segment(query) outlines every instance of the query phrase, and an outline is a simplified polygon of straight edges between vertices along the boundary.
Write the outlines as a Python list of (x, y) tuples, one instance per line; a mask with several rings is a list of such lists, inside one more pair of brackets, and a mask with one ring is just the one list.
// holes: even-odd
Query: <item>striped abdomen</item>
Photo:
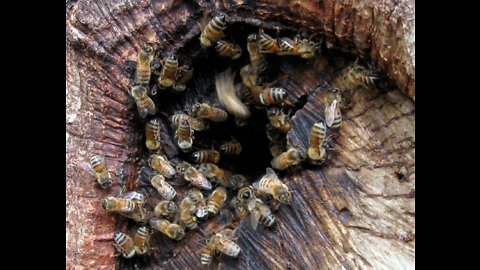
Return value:
[(190, 124), (187, 120), (183, 120), (180, 125), (177, 129), (176, 134), (178, 138), (178, 144), (179, 148), (183, 150), (183, 151), (188, 150), (192, 147), (193, 141), (192, 137), (193, 131), (190, 126)]
[(235, 141), (231, 141), (220, 146), (219, 148), (222, 152), (223, 154), (228, 155), (238, 155), (240, 154), (242, 150), (242, 146), (239, 142)]
[(220, 154), (218, 151), (214, 150), (201, 150), (194, 152), (192, 155), (192, 159), (197, 163), (213, 163), (215, 164), (219, 162), (220, 158)]
[(223, 205), (227, 197), (227, 191), (222, 187), (217, 187), (212, 193), (212, 194), (207, 203), (207, 212), (211, 215), (215, 215)]
[(91, 170), (95, 176), (97, 181), (103, 189), (110, 187), (112, 183), (112, 179), (110, 174), (107, 169), (105, 160), (102, 156), (94, 155), (90, 160), (90, 166)]
[(149, 235), (148, 230), (146, 226), (142, 226), (137, 229), (137, 230), (133, 238), (133, 239), (135, 246), (135, 250), (137, 254), (141, 255), (147, 253), (148, 249), (148, 241)]
[(175, 203), (175, 202), (168, 200), (164, 200), (160, 202), (159, 202), (154, 209), (154, 214), (156, 217), (167, 216), (175, 213), (178, 211), (178, 207)]
[(236, 243), (231, 240), (222, 237), (218, 240), (219, 242), (216, 246), (217, 250), (226, 255), (233, 257), (237, 257), (241, 250), (241, 249)]
[(265, 105), (265, 106), (277, 104), (281, 103), (286, 97), (287, 95), (286, 91), (282, 88), (266, 88), (259, 96), (259, 97), (261, 104)]
[(158, 174), (153, 177), (152, 176), (151, 183), (153, 187), (155, 187), (163, 199), (167, 200), (171, 200), (176, 196), (176, 192), (174, 188), (167, 182), (166, 182), (164, 177), (163, 176)]
[(271, 227), (275, 222), (275, 218), (272, 213), (268, 213), (268, 214), (261, 215), (259, 219), (259, 222), (268, 227)]
[(331, 126), (331, 128), (335, 129), (340, 128), (340, 127), (342, 123), (342, 116), (341, 112), (339, 108), (338, 107), (335, 111), (335, 114), (333, 122)]
[(156, 170), (162, 175), (165, 177), (169, 178), (173, 177), (176, 173), (175, 169), (168, 161), (164, 156), (153, 154), (149, 159), (149, 166)]
[(225, 30), (226, 26), (226, 17), (223, 15), (214, 17), (207, 25), (206, 25), (201, 34), (200, 39), (201, 46), (204, 48), (209, 47), (214, 43), (212, 42), (218, 41), (223, 35), (223, 31)]
[(164, 88), (171, 87), (173, 84), (176, 72), (177, 72), (178, 66), (178, 61), (176, 57), (175, 56), (171, 56), (166, 59), (159, 77), (158, 82), (159, 86)]
[(278, 43), (276, 39), (274, 39), (270, 36), (262, 31), (257, 35), (257, 44), (258, 48), (261, 53), (276, 53), (279, 49)]
[(253, 69), (256, 74), (260, 74), (264, 72), (267, 68), (268, 64), (264, 56), (261, 54), (259, 49), (255, 42), (248, 42), (247, 45), (247, 49), (249, 53), (250, 62)]
[(183, 92), (186, 88), (187, 83), (188, 83), (193, 76), (193, 68), (187, 67), (185, 67), (177, 72), (177, 76), (175, 77), (175, 81), (173, 85), (173, 89), (177, 92)]
[(241, 47), (237, 44), (235, 43), (229, 42), (222, 40), (220, 40), (215, 43), (215, 49), (218, 53), (221, 56), (225, 57), (229, 57), (233, 59), (237, 59), (241, 56), (242, 52), (242, 51)]
[(322, 122), (317, 122), (312, 126), (310, 134), (309, 141), (308, 155), (310, 159), (314, 160), (318, 160), (322, 158), (322, 145), (325, 139), (326, 135), (326, 127), (324, 123)]
[(278, 40), (279, 48), (277, 55), (298, 55), (298, 44), (293, 40), (289, 38), (283, 37)]
[(116, 249), (121, 253), (123, 257), (128, 258), (132, 258), (135, 254), (134, 243), (131, 237), (121, 232), (116, 232), (114, 235), (114, 240)]
[(194, 217), (189, 210), (190, 209), (186, 209), (182, 211), (180, 215), (180, 219), (185, 225), (188, 229), (193, 230), (197, 228), (198, 226), (198, 224), (196, 222), (196, 217)]
[(215, 249), (209, 245), (208, 245), (203, 248), (202, 247), (201, 254), (201, 264), (206, 265), (210, 265), (212, 261), (212, 257), (213, 257), (215, 253)]
[(160, 124), (157, 119), (153, 119), (148, 122), (147, 123), (145, 129), (146, 141), (146, 145), (149, 150), (155, 150), (159, 148), (161, 144), (160, 143)]
[(228, 117), (228, 113), (225, 111), (221, 109), (213, 107), (210, 107), (209, 110), (210, 110), (209, 115), (206, 119), (208, 119), (215, 122), (222, 122), (226, 121)]
[(141, 117), (144, 118), (148, 115), (146, 114), (154, 115), (156, 112), (156, 108), (154, 103), (150, 97), (146, 96), (144, 98), (138, 99), (136, 101), (138, 111)]
[(153, 55), (154, 53), (152, 48), (147, 46), (148, 47), (143, 48), (139, 51), (137, 59), (137, 63), (135, 77), (135, 81), (143, 85), (148, 86), (151, 76), (151, 69), (150, 65), (153, 60)]

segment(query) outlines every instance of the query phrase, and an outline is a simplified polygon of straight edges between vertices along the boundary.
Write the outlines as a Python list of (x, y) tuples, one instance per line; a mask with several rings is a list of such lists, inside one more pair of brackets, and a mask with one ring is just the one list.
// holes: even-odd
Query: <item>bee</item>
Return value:
[(154, 154), (153, 153), (148, 160), (149, 166), (156, 170), (162, 175), (167, 178), (171, 178), (176, 174), (176, 170), (175, 169), (168, 160), (166, 156), (162, 155)]
[(198, 170), (201, 172), (209, 179), (217, 181), (226, 182), (226, 179), (228, 172), (220, 168), (216, 165), (212, 163), (203, 163), (199, 166)]
[(185, 152), (190, 150), (192, 148), (193, 142), (193, 136), (194, 132), (188, 120), (183, 120), (178, 127), (175, 133), (175, 137), (177, 137), (177, 143), (180, 149)]
[(260, 53), (260, 51), (257, 45), (258, 35), (256, 34), (252, 34), (248, 36), (247, 41), (247, 49), (249, 53), (250, 62), (253, 69), (256, 74), (259, 75), (263, 73), (267, 68), (268, 67), (268, 63), (264, 57), (264, 55)]
[(133, 201), (123, 198), (118, 198), (110, 196), (106, 197), (101, 200), (101, 204), (102, 208), (108, 212), (117, 212), (117, 213), (126, 215), (132, 213), (136, 210), (137, 206)]
[(180, 215), (180, 219), (181, 221), (188, 229), (193, 230), (198, 228), (197, 219), (197, 217), (192, 214), (188, 209), (183, 209), (185, 210), (181, 210)]
[(146, 87), (143, 86), (137, 83), (133, 83), (131, 86), (130, 94), (135, 100), (137, 107), (138, 112), (141, 118), (146, 118), (147, 114), (154, 115), (156, 112), (156, 108), (154, 103), (150, 97), (148, 97)]
[(137, 59), (137, 63), (135, 77), (135, 81), (139, 83), (141, 85), (148, 86), (151, 76), (151, 69), (150, 65), (153, 60), (154, 56), (154, 51), (152, 47), (147, 45), (147, 46), (143, 47), (138, 53)]
[(217, 214), (223, 205), (227, 197), (227, 191), (222, 187), (217, 187), (212, 193), (207, 203), (207, 208), (208, 214), (213, 215)]
[(253, 184), (254, 188), (258, 189), (259, 191), (267, 193), (273, 196), (275, 199), (284, 204), (290, 204), (292, 199), (292, 194), (289, 190), (287, 186), (279, 180), (277, 174), (270, 168), (266, 168), (266, 174), (259, 181)]
[(157, 83), (160, 88), (167, 88), (172, 86), (175, 80), (175, 76), (177, 72), (179, 64), (178, 65), (178, 60), (175, 55), (172, 54), (166, 59), (162, 62), (163, 66), (161, 71), (159, 75)]
[(228, 115), (226, 111), (223, 110), (218, 108), (212, 107), (206, 103), (196, 103), (192, 108), (192, 116), (195, 118), (205, 119), (210, 120), (214, 122), (224, 122), (228, 119)]
[(271, 227), (275, 222), (275, 218), (272, 213), (270, 208), (258, 198), (252, 198), (252, 199), (248, 201), (248, 205), (247, 207), (251, 217), (251, 224), (253, 229), (257, 228), (259, 222), (267, 227)]
[(248, 213), (246, 206), (242, 205), (237, 198), (238, 197), (235, 197), (231, 200), (230, 205), (233, 209), (234, 209), (235, 213), (240, 220), (244, 218)]
[(270, 141), (269, 144), (269, 148), (270, 152), (273, 157), (276, 157), (281, 154), (285, 151), (286, 151), (286, 147), (285, 144), (280, 144), (273, 142)]
[(223, 31), (226, 29), (226, 16), (222, 14), (213, 18), (210, 22), (206, 23), (208, 14), (206, 11), (202, 20), (200, 23), (201, 34), (200, 39), (200, 43), (203, 49), (211, 46), (217, 41), (221, 39), (224, 35)]
[(241, 152), (242, 151), (242, 147), (241, 143), (235, 140), (232, 140), (219, 146), (219, 150), (225, 155), (239, 155)]
[(298, 150), (295, 148), (290, 148), (285, 152), (284, 152), (276, 157), (271, 161), (271, 164), (274, 169), (280, 170), (284, 170), (291, 166), (300, 164), (300, 163), (306, 159), (306, 154), (302, 151)]
[(112, 178), (110, 172), (108, 171), (106, 163), (105, 158), (102, 154), (102, 156), (98, 155), (95, 155), (91, 157), (90, 162), (88, 165), (88, 167), (91, 173), (95, 176), (97, 181), (103, 189), (105, 189), (111, 186), (112, 182)]
[(214, 248), (224, 254), (233, 257), (238, 257), (239, 252), (240, 253), (241, 249), (237, 244), (223, 235), (219, 233), (217, 233), (211, 237), (208, 242), (208, 245), (212, 246)]
[(206, 265), (210, 265), (212, 261), (212, 259), (215, 255), (216, 251), (215, 248), (210, 245), (207, 245), (203, 247), (201, 251), (201, 257), (200, 255), (201, 260), (201, 264)]
[(114, 237), (114, 246), (119, 253), (123, 255), (122, 256), (126, 258), (130, 258), (134, 256), (135, 254), (135, 245), (133, 239), (129, 236), (121, 232), (115, 232)]
[(215, 74), (215, 82), (217, 94), (219, 100), (221, 104), (225, 106), (226, 110), (233, 115), (238, 119), (244, 120), (250, 117), (250, 112), (248, 108), (242, 102), (237, 96), (235, 92), (234, 79), (235, 74), (234, 74), (229, 67), (226, 71), (219, 73)]
[(196, 217), (201, 218), (202, 218), (208, 215), (208, 212), (207, 203), (205, 199), (203, 199), (197, 204), (195, 213)]
[(230, 42), (223, 40), (219, 40), (215, 42), (215, 49), (221, 57), (229, 57), (234, 60), (239, 58), (241, 56), (242, 52), (242, 48), (237, 44), (236, 43)]
[(161, 147), (160, 138), (160, 124), (158, 120), (159, 119), (152, 119), (146, 124), (145, 128), (146, 142), (145, 140), (146, 146), (149, 150), (155, 150)]
[(234, 190), (236, 190), (249, 184), (248, 179), (244, 176), (239, 174), (235, 174), (237, 175), (234, 175), (230, 178), (229, 185), (228, 187)]
[(240, 204), (244, 206), (246, 206), (250, 199), (254, 198), (255, 196), (251, 187), (244, 187), (240, 189), (239, 189), (236, 197)]
[(151, 183), (153, 187), (157, 190), (163, 199), (167, 200), (171, 200), (176, 196), (176, 192), (174, 188), (167, 182), (165, 180), (164, 176), (159, 174), (157, 174), (151, 178)]
[(170, 223), (168, 220), (164, 219), (159, 219), (154, 217), (149, 220), (149, 224), (153, 229), (157, 230), (166, 235), (170, 238), (176, 240), (180, 240), (185, 236), (185, 232), (183, 228), (179, 225), (174, 223)]
[(240, 74), (244, 86), (241, 91), (243, 97), (248, 103), (256, 105), (256, 107), (261, 108), (257, 105), (260, 105), (259, 95), (262, 91), (262, 88), (257, 85), (259, 81), (258, 76), (251, 65), (246, 65), (240, 69)]
[(218, 163), (220, 159), (220, 154), (218, 151), (214, 150), (200, 150), (193, 153), (192, 154), (192, 158), (194, 162), (199, 163)]
[(192, 213), (196, 211), (197, 206), (204, 198), (203, 194), (198, 189), (194, 188), (188, 191), (187, 194), (182, 201), (180, 205), (180, 211), (188, 210), (188, 211)]
[(340, 127), (342, 123), (342, 117), (340, 109), (337, 105), (337, 99), (334, 99), (330, 105), (326, 105), (329, 103), (325, 103), (325, 121), (327, 126), (336, 129)]
[(175, 203), (175, 202), (168, 200), (164, 200), (162, 201), (161, 201), (155, 206), (154, 211), (154, 215), (159, 218), (163, 216), (168, 216), (172, 214), (174, 214), (178, 212), (178, 207)]
[(186, 88), (186, 86), (193, 76), (193, 68), (189, 65), (185, 65), (184, 67), (180, 68), (177, 72), (173, 85), (173, 90), (178, 93), (183, 92)]
[(149, 234), (148, 230), (146, 226), (142, 226), (140, 227), (139, 227), (134, 235), (133, 239), (135, 252), (140, 255), (146, 254), (149, 248)]
[(314, 42), (307, 39), (301, 39), (297, 36), (294, 40), (285, 37), (278, 39), (279, 50), (276, 55), (294, 55), (299, 56), (305, 59), (310, 59), (314, 57), (317, 50), (319, 44)]
[(324, 123), (320, 121), (320, 122), (315, 123), (312, 127), (310, 133), (309, 141), (308, 156), (311, 160), (321, 160), (325, 158), (326, 151), (323, 145), (326, 135), (326, 127)]
[(194, 186), (201, 189), (210, 190), (212, 189), (212, 186), (203, 173), (199, 172), (195, 167), (186, 162), (184, 162), (177, 165), (177, 171), (182, 174), (185, 180), (192, 183)]
[(123, 198), (131, 201), (137, 204), (138, 208), (140, 208), (144, 207), (146, 201), (145, 196), (144, 194), (135, 191), (131, 191), (123, 195)]
[(282, 103), (283, 101), (287, 96), (288, 95), (286, 91), (282, 88), (277, 88), (273, 87), (275, 88), (267, 88), (262, 91), (259, 95), (259, 99), (261, 104), (267, 106), (278, 104)]
[(261, 53), (275, 53), (279, 51), (279, 46), (277, 40), (273, 38), (264, 32), (263, 29), (259, 29), (259, 33), (257, 36), (257, 44), (258, 48)]
[(190, 123), (191, 129), (195, 131), (203, 131), (209, 129), (210, 126), (209, 123), (200, 119), (194, 118), (189, 115), (181, 113), (177, 114), (175, 114), (170, 117), (171, 122), (173, 127), (177, 129), (181, 122), (181, 121), (186, 120)]
[(283, 110), (276, 107), (272, 107), (267, 110), (267, 116), (272, 126), (279, 130), (283, 133), (286, 134), (293, 126), (290, 121), (290, 119), (283, 111)]

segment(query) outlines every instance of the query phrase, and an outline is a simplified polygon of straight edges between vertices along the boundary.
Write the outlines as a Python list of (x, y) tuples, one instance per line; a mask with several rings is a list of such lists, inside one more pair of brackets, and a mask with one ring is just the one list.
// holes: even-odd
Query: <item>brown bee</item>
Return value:
[(103, 155), (95, 155), (91, 157), (90, 162), (88, 165), (89, 171), (96, 177), (97, 181), (103, 189), (105, 189), (111, 186), (112, 182), (112, 178), (107, 168), (105, 158)]
[(340, 109), (337, 105), (338, 104), (337, 99), (334, 99), (329, 105), (328, 101), (325, 101), (325, 121), (327, 126), (334, 129), (338, 129), (341, 126), (342, 122), (342, 115)]
[(259, 80), (258, 76), (251, 65), (246, 65), (240, 69), (240, 74), (244, 86), (241, 91), (243, 97), (247, 102), (251, 104), (256, 105), (257, 109), (262, 107), (259, 107), (260, 103), (259, 96), (263, 89), (258, 85)]
[(180, 240), (185, 236), (185, 232), (183, 228), (177, 224), (171, 223), (168, 220), (164, 219), (159, 219), (154, 217), (149, 220), (149, 222), (150, 226), (154, 229), (166, 235), (170, 238), (176, 240)]
[(167, 88), (172, 86), (175, 80), (175, 76), (177, 72), (179, 64), (178, 65), (178, 60), (175, 55), (172, 54), (166, 59), (162, 62), (163, 66), (158, 78), (158, 86), (161, 88)]
[(183, 225), (184, 224), (189, 230), (193, 230), (198, 228), (197, 219), (197, 217), (191, 212), (187, 209), (183, 210), (180, 210), (180, 219)]
[(135, 252), (140, 255), (146, 254), (148, 252), (149, 246), (149, 234), (148, 229), (146, 226), (143, 226), (139, 227), (134, 235), (133, 239)]
[[(110, 196), (102, 199), (101, 202), (102, 208), (108, 212), (115, 212), (119, 214), (132, 219), (138, 222), (144, 222), (148, 218), (147, 214), (142, 206), (143, 203), (135, 200), (131, 198), (117, 198)], [(132, 193), (127, 194), (131, 195)]]
[(311, 160), (322, 160), (326, 158), (326, 150), (323, 145), (325, 140), (326, 134), (326, 127), (324, 123), (320, 121), (320, 122), (315, 123), (312, 127), (310, 133), (309, 141), (308, 156)]
[(159, 218), (163, 216), (169, 216), (169, 215), (177, 213), (179, 209), (175, 202), (168, 200), (162, 200), (164, 201), (160, 201), (155, 207), (154, 211), (154, 215)]
[(159, 119), (152, 119), (146, 124), (145, 128), (146, 142), (145, 140), (146, 146), (149, 150), (155, 150), (161, 147), (160, 136), (160, 124), (158, 120)]
[(240, 220), (244, 218), (248, 213), (247, 207), (241, 204), (237, 198), (235, 197), (231, 200), (230, 205), (234, 210), (236, 215)]
[(285, 184), (281, 182), (275, 172), (270, 168), (266, 168), (266, 174), (259, 181), (253, 184), (254, 188), (266, 193), (272, 195), (275, 199), (284, 204), (290, 204), (292, 199), (292, 195), (288, 188)]
[(211, 47), (213, 44), (224, 36), (223, 32), (226, 28), (226, 15), (220, 15), (213, 18), (210, 22), (206, 23), (208, 15), (208, 12), (205, 12), (203, 17), (200, 23), (201, 34), (200, 39), (200, 43), (203, 48)]
[(249, 53), (250, 62), (253, 69), (256, 74), (259, 75), (263, 73), (267, 68), (268, 67), (268, 63), (265, 58), (263, 54), (261, 54), (259, 49), (257, 45), (258, 35), (256, 34), (252, 34), (248, 36), (247, 41), (247, 49)]
[(214, 247), (210, 245), (207, 245), (203, 247), (201, 251), (201, 264), (206, 265), (210, 265), (214, 256), (215, 256), (216, 252), (215, 248)]
[(279, 48), (277, 40), (273, 38), (264, 32), (263, 29), (259, 29), (259, 33), (257, 36), (257, 45), (261, 53), (277, 53), (279, 50)]
[(190, 150), (192, 148), (193, 142), (193, 136), (194, 132), (191, 128), (190, 124), (188, 120), (183, 120), (178, 127), (175, 133), (175, 137), (177, 137), (177, 143), (180, 149), (185, 152)]
[(302, 151), (299, 150), (295, 148), (290, 148), (285, 152), (284, 152), (276, 157), (271, 161), (271, 164), (274, 169), (280, 170), (284, 170), (291, 166), (300, 164), (300, 163), (306, 159), (306, 154)]
[(234, 60), (239, 58), (240, 57), (242, 53), (242, 49), (238, 44), (231, 42), (230, 42), (223, 40), (219, 40), (215, 42), (215, 48), (219, 55), (223, 57), (228, 57)]
[(316, 52), (318, 49), (319, 44), (308, 39), (302, 39), (297, 35), (294, 40), (284, 37), (278, 39), (279, 50), (277, 51), (277, 55), (294, 55), (299, 56), (305, 59), (310, 59), (314, 57)]
[(162, 175), (167, 178), (171, 178), (176, 174), (176, 170), (175, 169), (168, 160), (166, 156), (162, 155), (154, 154), (152, 154), (148, 160), (149, 166), (156, 170)]
[(229, 113), (233, 115), (238, 119), (245, 120), (250, 117), (250, 112), (248, 108), (242, 102), (237, 96), (235, 92), (234, 81), (234, 77), (235, 75), (230, 68), (225, 71), (215, 75), (215, 82), (217, 94), (218, 98), (220, 102), (226, 109)]
[(126, 258), (130, 258), (134, 256), (135, 254), (135, 245), (133, 239), (129, 236), (121, 232), (115, 232), (114, 237), (114, 246), (119, 253), (123, 255), (122, 256)]
[(179, 69), (178, 69), (173, 85), (173, 90), (178, 93), (183, 92), (186, 88), (186, 86), (193, 76), (193, 69), (190, 65), (185, 65), (185, 66)]
[(278, 104), (282, 103), (287, 96), (288, 95), (286, 91), (282, 88), (277, 88), (273, 87), (275, 88), (265, 88), (259, 95), (259, 99), (261, 104), (267, 106)]
[(180, 114), (175, 114), (170, 117), (170, 120), (174, 128), (178, 128), (178, 127), (183, 120), (187, 120), (190, 124), (192, 130), (197, 131), (203, 131), (209, 129), (210, 126), (209, 123), (203, 120), (191, 117), (190, 115), (179, 113)]
[(176, 192), (174, 188), (167, 182), (165, 180), (164, 176), (159, 174), (157, 174), (151, 178), (151, 183), (153, 187), (157, 190), (163, 199), (167, 200), (171, 200), (176, 196)]
[(226, 111), (223, 110), (218, 108), (212, 107), (206, 103), (196, 103), (192, 108), (192, 116), (195, 118), (205, 119), (210, 120), (214, 122), (224, 122), (228, 119), (228, 115)]
[(195, 187), (206, 190), (211, 190), (212, 186), (203, 173), (199, 172), (195, 167), (186, 162), (183, 162), (178, 165), (177, 166), (177, 171), (181, 174), (182, 174), (185, 180), (192, 183)]
[(242, 150), (242, 146), (241, 143), (235, 140), (231, 140), (231, 141), (225, 143), (219, 146), (219, 150), (225, 155), (238, 155), (240, 154)]
[(192, 154), (192, 159), (197, 163), (218, 163), (220, 159), (220, 154), (218, 151), (214, 150), (200, 150), (193, 153)]
[(150, 65), (153, 60), (154, 55), (154, 51), (152, 47), (147, 45), (147, 46), (143, 47), (138, 53), (137, 59), (137, 63), (135, 77), (135, 81), (140, 84), (144, 86), (148, 86), (151, 76), (151, 69)]
[(222, 187), (217, 187), (212, 193), (208, 200), (207, 204), (207, 208), (208, 214), (213, 215), (217, 214), (223, 205), (227, 197), (227, 191)]
[(248, 201), (248, 206), (247, 206), (249, 213), (250, 211), (251, 219), (251, 224), (253, 229), (256, 229), (259, 221), (264, 225), (267, 227), (271, 227), (275, 222), (275, 218), (272, 213), (270, 208), (258, 198), (253, 198)]
[(267, 112), (267, 116), (272, 126), (281, 131), (281, 132), (286, 134), (293, 126), (290, 121), (290, 119), (283, 111), (283, 110), (276, 107), (271, 107), (273, 108), (269, 108)]
[(238, 257), (239, 252), (240, 253), (241, 249), (237, 244), (230, 239), (229, 239), (223, 234), (218, 233), (214, 235), (209, 239), (208, 244), (217, 250), (226, 255), (233, 257)]
[(238, 174), (236, 174), (231, 177), (230, 178), (228, 189), (229, 188), (233, 189), (231, 190), (236, 190), (249, 184), (248, 180), (245, 176)]
[(154, 103), (150, 97), (148, 97), (146, 87), (143, 86), (135, 82), (131, 86), (130, 94), (135, 100), (137, 107), (138, 112), (141, 118), (146, 118), (147, 114), (154, 115), (156, 112), (156, 108)]

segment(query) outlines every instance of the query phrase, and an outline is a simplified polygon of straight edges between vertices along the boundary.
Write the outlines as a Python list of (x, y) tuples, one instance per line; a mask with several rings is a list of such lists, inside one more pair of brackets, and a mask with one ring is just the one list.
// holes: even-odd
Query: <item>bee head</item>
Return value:
[(101, 201), (101, 203), (102, 209), (107, 210), (109, 209), (110, 204), (109, 201), (111, 200), (107, 197), (108, 198), (103, 198)]
[(178, 206), (172, 201), (170, 201), (167, 206), (167, 210), (173, 212), (177, 212), (178, 210)]
[(194, 152), (192, 155), (192, 159), (196, 162), (198, 162), (200, 157), (200, 153), (198, 152)]
[(109, 178), (108, 180), (102, 183), (101, 186), (104, 190), (105, 189), (111, 186), (112, 182), (111, 178), (110, 180)]
[(168, 60), (171, 60), (176, 61), (177, 59), (176, 55), (175, 54), (171, 54), (170, 56), (169, 54)]
[(286, 188), (281, 188), (278, 192), (278, 199), (281, 203), (289, 205), (291, 203), (292, 199), (292, 195), (290, 191)]

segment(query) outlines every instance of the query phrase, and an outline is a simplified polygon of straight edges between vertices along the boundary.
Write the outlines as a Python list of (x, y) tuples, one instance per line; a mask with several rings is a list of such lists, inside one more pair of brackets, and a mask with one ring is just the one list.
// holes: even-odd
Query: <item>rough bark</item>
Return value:
[[(344, 123), (334, 143), (337, 151), (324, 167), (306, 166), (299, 171), (281, 175), (294, 192), (292, 207), (279, 207), (275, 214), (278, 222), (274, 230), (252, 230), (245, 219), (235, 230), (242, 253), (238, 260), (222, 257), (214, 264), (226, 269), (414, 269), (415, 226), (415, 167), (414, 102), (415, 97), (414, 50), (414, 1), (241, 1), (121, 1), (79, 1), (67, 2), (67, 120), (66, 147), (67, 269), (109, 269), (116, 265), (127, 268), (134, 266), (173, 269), (199, 269), (200, 265), (198, 252), (206, 236), (224, 223), (220, 217), (204, 225), (203, 231), (189, 232), (183, 240), (176, 243), (157, 235), (151, 244), (159, 247), (151, 257), (129, 263), (114, 257), (113, 231), (125, 223), (117, 223), (117, 216), (106, 214), (99, 206), (100, 199), (107, 194), (116, 194), (124, 183), (130, 184), (136, 179), (144, 157), (142, 127), (127, 91), (131, 72), (124, 60), (135, 60), (136, 51), (144, 41), (159, 41), (163, 55), (177, 50), (181, 62), (193, 58), (201, 51), (198, 42), (199, 30), (196, 23), (201, 15), (200, 9), (219, 10), (228, 13), (231, 24), (254, 26), (263, 21), (267, 29), (278, 23), (285, 29), (305, 28), (325, 35), (327, 48), (357, 53), (371, 60), (390, 76), (400, 90), (384, 91), (359, 89), (354, 96), (354, 106), (344, 114)], [(278, 65), (280, 72), (290, 76), (280, 84), (291, 94), (289, 98), (300, 107), (293, 119), (295, 128), (288, 133), (289, 144), (306, 148), (309, 129), (320, 112), (314, 93), (323, 90), (319, 86), (328, 78), (315, 62), (305, 65), (303, 61), (280, 59)], [(212, 87), (211, 72), (196, 72), (193, 89), (177, 99), (164, 100), (162, 109), (170, 113), (192, 103)], [(92, 153), (104, 152), (115, 183), (107, 192), (100, 189), (87, 171), (87, 163)], [(170, 158), (177, 158), (176, 150), (168, 134), (164, 134), (166, 143), (165, 151)], [(311, 96), (304, 105), (301, 99), (307, 94)]]

